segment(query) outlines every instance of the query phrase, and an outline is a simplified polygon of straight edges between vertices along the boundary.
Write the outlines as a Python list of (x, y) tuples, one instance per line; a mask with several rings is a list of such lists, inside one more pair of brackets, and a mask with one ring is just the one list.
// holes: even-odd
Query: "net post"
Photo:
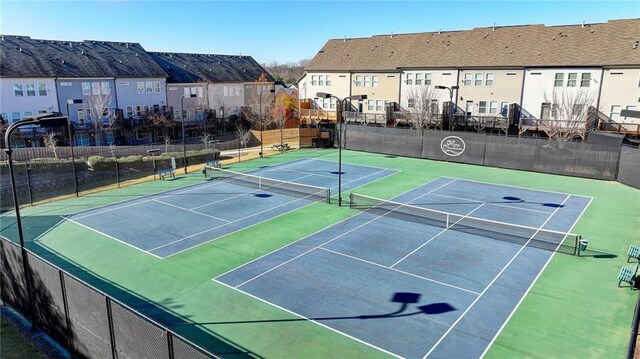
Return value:
[(576, 236), (576, 242), (577, 254), (579, 258), (581, 255), (580, 241), (582, 236), (581, 235), (577, 235), (579, 236)]
[(258, 178), (258, 188), (261, 189), (262, 189), (262, 179), (260, 178)]
[(350, 194), (349, 192), (349, 208), (353, 209), (352, 208), (354, 207), (354, 202), (353, 197), (354, 195), (352, 191)]
[(448, 212), (446, 215), (446, 228), (449, 229), (450, 227), (449, 222), (450, 224), (450, 215)]

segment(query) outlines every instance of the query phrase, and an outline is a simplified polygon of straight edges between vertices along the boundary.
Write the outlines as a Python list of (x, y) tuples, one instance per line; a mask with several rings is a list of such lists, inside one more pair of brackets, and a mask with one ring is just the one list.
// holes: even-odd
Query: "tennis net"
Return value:
[(354, 193), (351, 193), (349, 202), (351, 208), (363, 210), (374, 214), (448, 229), (472, 234), (521, 245), (574, 255), (580, 255), (581, 247), (581, 236), (575, 234), (507, 223), (435, 210), (408, 204), (391, 201)]
[(207, 165), (204, 169), (205, 177), (209, 178), (222, 179), (232, 184), (250, 188), (263, 190), (295, 197), (308, 199), (314, 201), (325, 201), (330, 204), (331, 193), (329, 188), (302, 184), (288, 181), (284, 181), (237, 172)]

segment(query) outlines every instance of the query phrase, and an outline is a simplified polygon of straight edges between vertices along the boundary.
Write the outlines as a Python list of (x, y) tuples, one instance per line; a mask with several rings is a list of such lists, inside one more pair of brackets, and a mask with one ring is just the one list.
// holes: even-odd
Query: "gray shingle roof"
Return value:
[(347, 71), (368, 70), (381, 71), (401, 68), (442, 67), (528, 67), (640, 65), (640, 19), (628, 19), (624, 20), (612, 20), (605, 23), (578, 25), (556, 26), (532, 25), (489, 28), (476, 28), (466, 31), (435, 32), (393, 35), (379, 35), (368, 38), (344, 39), (335, 39), (329, 40), (307, 66), (305, 71)]
[(242, 56), (210, 54), (171, 53), (151, 52), (151, 56), (169, 76), (166, 82), (173, 83), (189, 83), (208, 82), (219, 83), (242, 82), (252, 82), (258, 80), (262, 73), (266, 74), (269, 81), (273, 81), (272, 76), (250, 56)]
[(136, 43), (97, 41), (89, 41), (75, 42), (32, 39), (25, 36), (12, 36), (2, 35), (0, 41), (0, 76), (7, 77), (69, 77), (73, 78), (96, 77), (167, 77), (167, 75), (140, 45)]

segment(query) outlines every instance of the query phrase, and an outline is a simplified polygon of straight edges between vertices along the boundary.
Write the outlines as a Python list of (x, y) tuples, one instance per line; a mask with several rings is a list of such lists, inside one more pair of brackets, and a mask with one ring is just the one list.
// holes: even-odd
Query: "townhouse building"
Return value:
[[(2, 49), (2, 70), (0, 80), (2, 84), (2, 112), (7, 111), (7, 119), (14, 121), (36, 112), (57, 112), (68, 117), (73, 124), (74, 139), (75, 145), (103, 145), (107, 143), (123, 143), (128, 135), (126, 130), (131, 127), (131, 120), (140, 117), (150, 108), (164, 106), (166, 101), (165, 88), (166, 75), (139, 44), (131, 43), (99, 41), (62, 41), (33, 39), (22, 36), (3, 36), (0, 42)], [(34, 141), (33, 146), (42, 141), (42, 133), (39, 138), (25, 139)], [(97, 108), (102, 108), (102, 114), (90, 113)], [(9, 85), (14, 89), (13, 96), (6, 89)]]
[[(162, 53), (154, 52), (150, 54), (154, 60), (167, 74), (167, 105), (173, 109), (175, 120), (185, 120), (185, 131), (187, 137), (193, 137), (200, 136), (204, 126), (212, 125), (216, 129), (206, 129), (217, 132), (234, 129), (228, 127), (229, 118), (240, 117), (242, 108), (254, 97), (253, 91), (246, 92), (262, 75), (268, 73), (252, 57), (243, 55), (198, 54), (186, 53)], [(266, 75), (267, 85), (273, 87), (273, 79), (270, 75)], [(213, 120), (214, 124), (207, 124)]]
[[(632, 123), (637, 120), (619, 118), (620, 110), (637, 108), (640, 97), (640, 54), (638, 32), (640, 19), (609, 20), (605, 23), (555, 26), (533, 25), (479, 28), (463, 31), (444, 31), (409, 34), (376, 35), (368, 38), (349, 38), (329, 40), (310, 62), (298, 84), (301, 98), (311, 105), (309, 110), (300, 114), (307, 117), (315, 115), (313, 108), (332, 111), (331, 104), (314, 98), (315, 92), (327, 92), (342, 98), (352, 95), (366, 94), (369, 100), (362, 106), (352, 110), (375, 114), (380, 113), (386, 102), (397, 111), (411, 113), (418, 98), (427, 92), (434, 111), (448, 115), (450, 99), (456, 111), (450, 112), (456, 116), (472, 118), (474, 123), (494, 117), (508, 119), (508, 126), (524, 125), (537, 124), (525, 130), (544, 132), (544, 121), (555, 115), (554, 109), (565, 107), (571, 102), (574, 109), (589, 108), (588, 114), (597, 116), (597, 121), (585, 119), (585, 124), (598, 124), (625, 121)], [(397, 117), (388, 116), (386, 125), (398, 125)], [(640, 133), (639, 122), (636, 131)]]

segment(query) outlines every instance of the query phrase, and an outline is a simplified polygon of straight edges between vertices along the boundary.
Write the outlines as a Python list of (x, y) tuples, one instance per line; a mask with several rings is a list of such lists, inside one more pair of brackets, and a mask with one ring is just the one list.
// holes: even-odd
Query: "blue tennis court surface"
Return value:
[[(555, 252), (456, 230), (428, 225), (364, 211), (341, 222), (217, 277), (215, 281), (266, 302), (392, 355), (411, 358), (434, 357), (458, 358), (481, 357)], [(566, 194), (546, 192), (442, 177), (392, 199), (397, 202), (484, 219), (532, 227), (536, 229), (569, 232), (590, 203), (590, 198)]]
[[(69, 215), (67, 219), (116, 240), (160, 258), (165, 258), (226, 235), (313, 203), (313, 198), (303, 198), (260, 190), (254, 190), (228, 182), (215, 180), (193, 186), (114, 204)], [(313, 159), (303, 159), (279, 165), (263, 167), (251, 173), (252, 175), (329, 188), (336, 192), (338, 177), (336, 162)], [(343, 190), (345, 191), (396, 173), (396, 171), (380, 168), (348, 164), (343, 164)]]

